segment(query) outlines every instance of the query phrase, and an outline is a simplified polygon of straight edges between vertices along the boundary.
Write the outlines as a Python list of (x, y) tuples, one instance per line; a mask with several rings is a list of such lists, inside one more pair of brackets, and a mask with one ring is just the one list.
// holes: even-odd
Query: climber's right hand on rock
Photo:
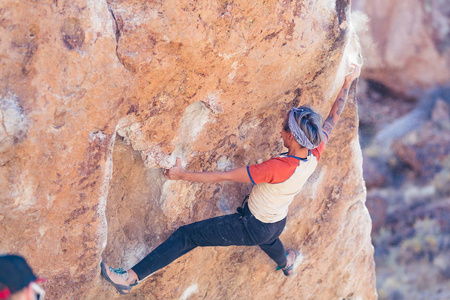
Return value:
[(344, 87), (345, 87), (349, 88), (354, 80), (360, 76), (361, 70), (361, 65), (358, 65), (354, 63), (351, 64), (351, 65), (353, 69), (352, 70), (349, 74), (347, 74), (345, 78)]
[(171, 180), (177, 180), (182, 179), (182, 176), (185, 172), (181, 164), (181, 159), (179, 158), (177, 158), (175, 166), (169, 169), (165, 169), (163, 175), (164, 173), (164, 177)]

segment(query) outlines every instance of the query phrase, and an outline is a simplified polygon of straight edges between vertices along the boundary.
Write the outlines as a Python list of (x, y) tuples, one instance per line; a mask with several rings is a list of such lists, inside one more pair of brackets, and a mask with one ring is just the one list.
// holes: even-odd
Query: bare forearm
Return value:
[(224, 172), (185, 172), (181, 174), (180, 178), (181, 180), (197, 182), (204, 183), (216, 183), (225, 181), (229, 181), (225, 175)]
[(345, 106), (348, 96), (350, 87), (351, 87), (353, 83), (356, 87), (357, 82), (357, 78), (359, 77), (362, 65), (358, 65), (354, 63), (350, 65), (354, 68), (350, 73), (346, 75), (343, 86), (340, 91), (335, 101), (329, 114), (323, 125), (323, 130), (327, 135), (329, 137), (333, 129), (337, 123), (342, 112)]
[(344, 85), (341, 90), (336, 99), (326, 120), (325, 121), (323, 126), (323, 130), (329, 135), (334, 127), (338, 121), (341, 114), (345, 106), (348, 96), (349, 91), (349, 87), (346, 85)]
[(235, 182), (250, 183), (251, 181), (247, 171), (247, 167), (242, 167), (222, 172), (188, 172), (184, 170), (181, 166), (181, 162), (178, 158), (177, 161), (176, 166), (168, 170), (164, 170), (164, 176), (169, 179), (174, 180), (181, 180), (197, 182), (204, 183), (215, 183), (229, 181)]

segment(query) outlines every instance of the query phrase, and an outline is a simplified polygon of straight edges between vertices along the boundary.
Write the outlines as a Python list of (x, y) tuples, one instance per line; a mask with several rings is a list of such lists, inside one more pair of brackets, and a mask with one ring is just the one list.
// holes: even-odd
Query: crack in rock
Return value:
[(119, 53), (119, 41), (122, 35), (119, 24), (118, 25), (117, 19), (115, 15), (113, 10), (109, 4), (107, 7), (111, 15), (113, 23), (113, 30), (115, 34), (116, 44), (116, 55), (120, 63), (129, 71), (131, 71), (126, 65), (121, 57)]

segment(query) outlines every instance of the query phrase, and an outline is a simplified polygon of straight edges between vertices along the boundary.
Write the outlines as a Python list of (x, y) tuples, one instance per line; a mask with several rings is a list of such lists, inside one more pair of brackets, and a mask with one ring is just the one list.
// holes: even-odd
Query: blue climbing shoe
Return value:
[(110, 283), (115, 287), (120, 294), (125, 295), (129, 293), (132, 287), (138, 284), (138, 281), (131, 285), (127, 285), (126, 281), (128, 278), (128, 272), (124, 270), (121, 268), (115, 269), (111, 267), (109, 267), (101, 261), (101, 275)]
[(282, 267), (277, 267), (276, 270), (282, 270), (285, 276), (289, 276), (292, 275), (293, 271), (294, 264), (297, 257), (297, 253), (293, 250), (292, 249), (288, 249), (287, 253), (286, 251), (287, 262), (286, 266)]

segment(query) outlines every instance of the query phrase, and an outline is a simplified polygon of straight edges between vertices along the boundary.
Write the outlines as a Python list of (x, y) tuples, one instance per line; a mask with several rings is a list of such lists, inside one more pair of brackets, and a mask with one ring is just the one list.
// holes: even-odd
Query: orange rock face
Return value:
[[(171, 166), (179, 156), (188, 170), (222, 170), (258, 163), (282, 151), (280, 134), (282, 118), (289, 107), (308, 104), (323, 114), (327, 114), (340, 87), (351, 55), (358, 52), (357, 39), (351, 28), (349, 1), (220, 1), (214, 2), (170, 1), (6, 1), (0, 5), (0, 105), (2, 116), (0, 131), (0, 252), (14, 252), (24, 255), (38, 274), (48, 278), (45, 288), (51, 299), (112, 299), (119, 294), (100, 277), (99, 263), (103, 260), (114, 266), (131, 267), (181, 225), (234, 211), (252, 186), (241, 184), (199, 184), (163, 179), (161, 168)], [(131, 291), (136, 299), (223, 299), (249, 297), (256, 299), (361, 299), (376, 299), (373, 249), (370, 239), (371, 222), (366, 208), (360, 149), (357, 134), (358, 121), (354, 96), (350, 99), (314, 174), (290, 208), (287, 228), (281, 237), (286, 246), (301, 252), (295, 277), (287, 278), (275, 270), (275, 264), (256, 247), (198, 248), (147, 279)]]

